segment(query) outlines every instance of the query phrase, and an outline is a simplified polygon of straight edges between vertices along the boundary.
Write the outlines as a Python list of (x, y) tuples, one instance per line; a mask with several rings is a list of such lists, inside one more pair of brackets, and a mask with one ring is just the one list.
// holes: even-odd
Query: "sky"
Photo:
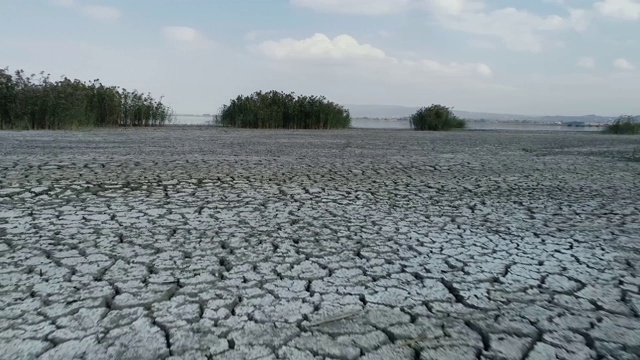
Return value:
[(0, 66), (35, 74), (43, 70), (56, 78), (64, 76), (86, 80), (99, 79), (105, 84), (143, 91), (163, 99), (179, 113), (214, 113), (230, 99), (259, 90), (275, 90), (307, 95), (323, 95), (332, 101), (343, 104), (426, 106), (437, 103), (460, 110), (535, 115), (571, 115), (594, 114), (609, 116), (640, 113), (640, 0), (193, 0), (0, 0)]

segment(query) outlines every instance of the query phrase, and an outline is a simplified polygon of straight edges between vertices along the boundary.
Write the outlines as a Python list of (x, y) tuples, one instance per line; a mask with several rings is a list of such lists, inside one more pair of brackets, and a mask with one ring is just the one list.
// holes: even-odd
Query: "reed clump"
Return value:
[(161, 126), (171, 122), (173, 118), (173, 111), (159, 99), (155, 99), (150, 95), (113, 86), (105, 86), (98, 80), (87, 82), (79, 80), (72, 80), (66, 77), (53, 82), (44, 72), (27, 76), (22, 69), (12, 73), (6, 68), (0, 70), (0, 129), (71, 129), (87, 127), (142, 126)]
[(640, 117), (635, 117), (627, 115), (623, 115), (617, 119), (611, 124), (607, 126), (603, 131), (610, 134), (619, 134), (636, 135), (640, 134)]
[(442, 105), (435, 104), (428, 107), (424, 107), (420, 109), (410, 117), (410, 122), (411, 126), (414, 130), (429, 131), (443, 131), (455, 129), (463, 129), (466, 125), (466, 121), (456, 116), (450, 108)]
[(264, 92), (258, 91), (245, 97), (241, 95), (231, 100), (229, 104), (222, 107), (217, 122), (223, 126), (247, 128), (282, 129), (340, 129), (349, 128), (351, 124), (351, 117), (349, 111), (342, 106), (332, 102), (321, 96), (297, 96), (293, 93), (287, 93), (274, 91)]

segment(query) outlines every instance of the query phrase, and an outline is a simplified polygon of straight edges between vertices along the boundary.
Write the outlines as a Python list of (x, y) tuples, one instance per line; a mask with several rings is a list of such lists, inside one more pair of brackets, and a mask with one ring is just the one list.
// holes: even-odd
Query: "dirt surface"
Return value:
[(387, 130), (311, 131), (262, 131), (186, 127), (158, 129), (125, 129), (72, 132), (0, 132), (0, 359), (527, 359), (640, 359), (640, 138), (596, 134), (492, 132), (423, 133)]

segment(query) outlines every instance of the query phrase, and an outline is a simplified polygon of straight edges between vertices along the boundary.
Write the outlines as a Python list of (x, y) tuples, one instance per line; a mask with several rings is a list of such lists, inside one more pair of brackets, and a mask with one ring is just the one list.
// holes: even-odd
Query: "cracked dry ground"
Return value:
[(220, 129), (170, 128), (76, 132), (0, 132), (0, 359), (533, 359), (640, 359), (640, 163), (626, 158), (640, 147), (637, 138), (584, 134), (484, 132), (422, 133), (407, 131), (247, 131)]

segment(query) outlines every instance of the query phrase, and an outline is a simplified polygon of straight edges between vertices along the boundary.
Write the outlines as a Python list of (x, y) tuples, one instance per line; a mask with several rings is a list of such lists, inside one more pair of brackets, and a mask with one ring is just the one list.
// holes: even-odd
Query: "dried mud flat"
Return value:
[(328, 131), (254, 131), (186, 128), (51, 132), (0, 132), (0, 359), (610, 359), (640, 359), (640, 162), (631, 158), (640, 151), (638, 138), (572, 133), (457, 132), (444, 134), (370, 130)]

